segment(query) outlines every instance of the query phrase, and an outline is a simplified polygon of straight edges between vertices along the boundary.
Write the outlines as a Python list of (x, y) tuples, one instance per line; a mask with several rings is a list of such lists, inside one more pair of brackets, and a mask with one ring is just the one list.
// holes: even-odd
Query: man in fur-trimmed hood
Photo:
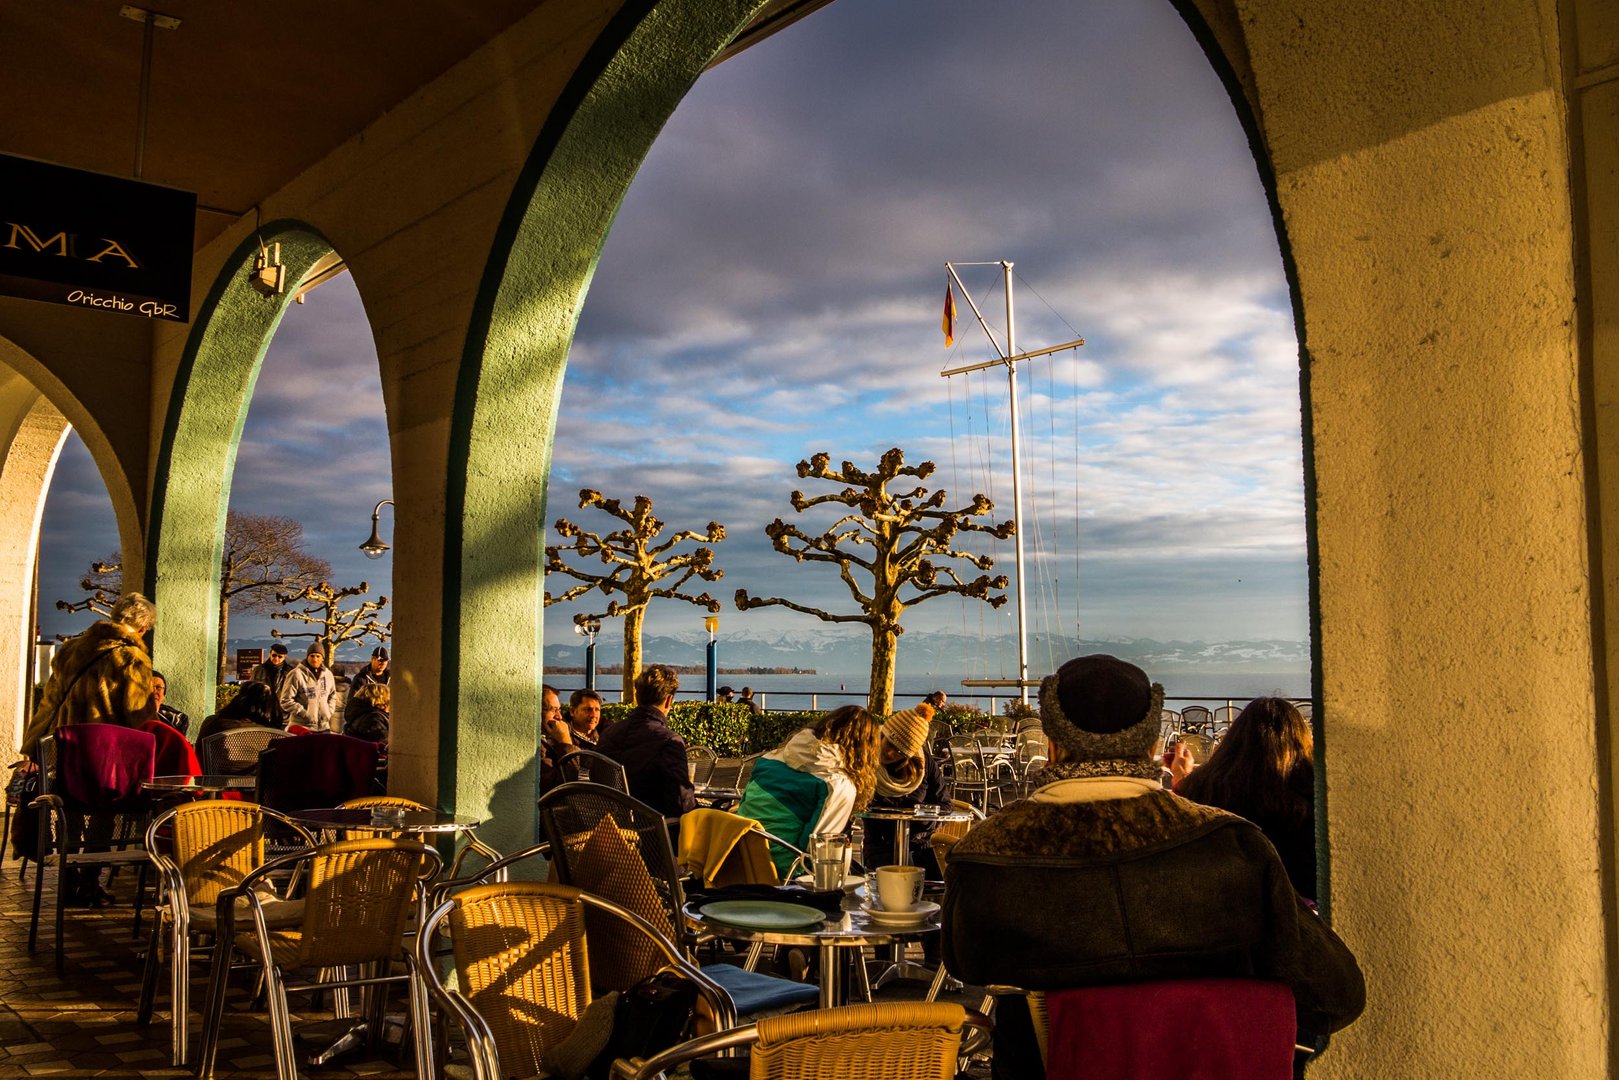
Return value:
[[(1000, 984), (1035, 990), (1196, 977), (1256, 977), (1287, 982), (1295, 995), (1301, 1040), (1348, 1025), (1364, 1008), (1364, 981), (1350, 951), (1294, 893), (1275, 850), (1255, 826), (1233, 814), (1187, 802), (1162, 787), (1153, 751), (1159, 733), (1162, 692), (1139, 668), (1110, 656), (1096, 655), (1072, 659), (1040, 685), (1041, 717), (1052, 748), (1044, 786), (974, 829), (952, 849), (947, 863), (943, 946), (950, 973), (973, 984)], [(1030, 1078), (1044, 1073), (1021, 996), (1006, 996), (997, 1007), (995, 1076)]]

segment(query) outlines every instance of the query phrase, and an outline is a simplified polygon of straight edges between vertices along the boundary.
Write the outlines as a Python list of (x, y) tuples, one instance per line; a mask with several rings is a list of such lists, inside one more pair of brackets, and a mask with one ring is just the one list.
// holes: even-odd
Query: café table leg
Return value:
[(823, 1009), (833, 1008), (841, 1004), (843, 995), (841, 989), (842, 977), (836, 945), (824, 943), (818, 946), (820, 966), (820, 988), (819, 1007)]

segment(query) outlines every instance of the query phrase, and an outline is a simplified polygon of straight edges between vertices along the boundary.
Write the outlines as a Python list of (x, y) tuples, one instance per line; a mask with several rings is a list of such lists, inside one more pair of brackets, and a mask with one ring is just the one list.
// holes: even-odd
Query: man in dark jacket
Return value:
[(358, 699), (358, 691), (366, 685), (373, 684), (387, 686), (390, 680), (389, 653), (388, 648), (379, 645), (373, 649), (369, 662), (352, 677), (349, 693), (344, 709), (344, 722), (354, 719), (367, 709)]
[[(1138, 668), (1107, 655), (1072, 659), (1040, 686), (1041, 717), (1052, 751), (1044, 787), (969, 832), (949, 853), (943, 947), (948, 970), (968, 983), (1009, 985), (1034, 990), (1205, 977), (1248, 977), (1286, 981), (1294, 994), (1301, 1043), (1351, 1023), (1364, 1008), (1364, 982), (1352, 954), (1319, 917), (1299, 901), (1274, 850), (1255, 825), (1233, 815), (1191, 803), (1162, 788), (1152, 752), (1160, 724), (1162, 693)], [(995, 1077), (1039, 1078), (1044, 1074), (1022, 995), (1007, 995), (996, 1008)]]
[(619, 763), (625, 770), (630, 795), (668, 817), (675, 817), (696, 808), (695, 791), (689, 778), (686, 743), (667, 726), (667, 717), (678, 687), (678, 675), (666, 665), (652, 665), (641, 672), (634, 684), (636, 708), (627, 716), (609, 727), (601, 734), (596, 751)]
[(286, 662), (288, 650), (285, 644), (278, 642), (271, 646), (265, 661), (255, 666), (251, 672), (250, 681), (263, 683), (269, 686), (279, 701), (282, 681), (291, 669)]

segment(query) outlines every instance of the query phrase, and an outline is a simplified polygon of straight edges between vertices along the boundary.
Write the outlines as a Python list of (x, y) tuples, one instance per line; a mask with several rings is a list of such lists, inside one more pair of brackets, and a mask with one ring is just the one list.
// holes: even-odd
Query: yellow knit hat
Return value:
[(896, 712), (888, 717), (881, 730), (882, 734), (892, 746), (899, 750), (909, 759), (921, 756), (926, 743), (929, 722), (933, 713), (932, 707), (924, 703), (913, 708)]

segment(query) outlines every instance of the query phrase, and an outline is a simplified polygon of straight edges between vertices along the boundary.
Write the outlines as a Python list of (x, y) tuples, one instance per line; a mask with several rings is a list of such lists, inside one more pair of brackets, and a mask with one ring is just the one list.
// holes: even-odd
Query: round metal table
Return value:
[[(686, 916), (705, 930), (727, 939), (750, 944), (750, 963), (764, 945), (784, 945), (816, 948), (819, 956), (820, 984), (819, 1008), (831, 1008), (845, 1003), (846, 996), (839, 959), (839, 949), (861, 949), (868, 945), (887, 945), (941, 930), (940, 912), (936, 911), (913, 924), (899, 925), (880, 923), (866, 912), (859, 897), (852, 893), (845, 895), (840, 914), (826, 917), (822, 922), (789, 929), (761, 929), (739, 926), (704, 917), (697, 901), (688, 902), (684, 909)], [(856, 958), (861, 964), (859, 971), (864, 976), (863, 960)]]
[(909, 865), (909, 837), (911, 824), (937, 824), (947, 822), (958, 822), (971, 820), (974, 815), (970, 812), (949, 807), (937, 807), (924, 812), (922, 806), (909, 809), (899, 809), (869, 808), (858, 813), (862, 819), (893, 822), (895, 826), (895, 865)]
[(254, 789), (256, 781), (252, 775), (207, 774), (195, 776), (174, 775), (153, 777), (141, 782), (142, 789), (153, 794), (217, 794), (228, 791), (250, 791)]
[(306, 827), (327, 830), (361, 830), (373, 832), (379, 835), (438, 836), (472, 831), (482, 823), (479, 819), (463, 818), (433, 810), (404, 810), (392, 815), (377, 814), (378, 808), (326, 808), (287, 812), (287, 817)]

